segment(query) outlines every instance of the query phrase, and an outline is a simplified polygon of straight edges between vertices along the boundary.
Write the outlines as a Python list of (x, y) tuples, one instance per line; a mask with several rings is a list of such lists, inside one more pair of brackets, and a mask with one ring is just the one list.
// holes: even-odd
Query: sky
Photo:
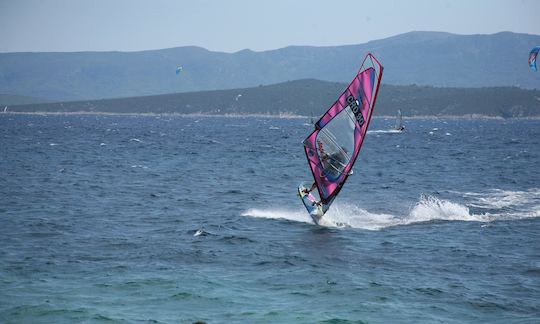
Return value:
[(533, 34), (540, 34), (540, 0), (368, 0), (270, 0), (266, 1), (250, 0), (146, 0), (0, 0), (0, 52), (130, 51), (168, 48), (182, 46), (199, 46), (213, 51), (234, 52), (247, 48), (256, 51), (269, 50), (295, 45), (328, 46), (363, 43), (412, 31), (441, 31), (459, 34), (489, 34), (504, 31)]

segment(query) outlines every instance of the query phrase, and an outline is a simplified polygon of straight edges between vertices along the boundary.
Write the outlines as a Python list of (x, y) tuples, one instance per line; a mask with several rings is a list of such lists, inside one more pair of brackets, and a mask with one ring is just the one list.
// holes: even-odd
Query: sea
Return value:
[(314, 129), (307, 118), (297, 117), (61, 114), (57, 115), (0, 113), (0, 323), (490, 323), (540, 323), (540, 120), (512, 119), (404, 119), (404, 132), (393, 131), (393, 118), (374, 118), (352, 175), (319, 226), (313, 223), (297, 195), (298, 184), (313, 182), (301, 141)]

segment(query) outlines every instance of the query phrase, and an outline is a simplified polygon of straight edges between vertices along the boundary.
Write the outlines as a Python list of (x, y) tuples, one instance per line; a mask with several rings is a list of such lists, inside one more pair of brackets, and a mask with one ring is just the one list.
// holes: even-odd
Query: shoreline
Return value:
[[(66, 112), (36, 111), (32, 112), (14, 111), (7, 111), (5, 112), (0, 112), (0, 116), (13, 115), (31, 115), (54, 116), (76, 116), (80, 115), (99, 116), (103, 116), (154, 117), (180, 117), (213, 118), (217, 117), (234, 118), (267, 118), (290, 119), (308, 119), (313, 118), (310, 116), (298, 115), (291, 113), (267, 114), (215, 114), (193, 113), (134, 113), (78, 111)], [(429, 119), (435, 120), (439, 119), (464, 120), (540, 120), (540, 116), (516, 117), (504, 118), (500, 116), (493, 116), (477, 114), (469, 114), (467, 115), (447, 115), (435, 116), (431, 115), (409, 116), (403, 116), (403, 120), (411, 120), (420, 119), (424, 120)], [(397, 116), (391, 116), (384, 115), (380, 116), (373, 116), (372, 119), (395, 119)]]

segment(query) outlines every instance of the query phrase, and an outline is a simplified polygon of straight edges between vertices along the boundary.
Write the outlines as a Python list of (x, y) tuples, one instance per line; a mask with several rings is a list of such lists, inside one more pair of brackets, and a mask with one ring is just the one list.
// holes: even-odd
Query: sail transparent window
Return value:
[(337, 115), (324, 127), (319, 132), (316, 139), (317, 145), (317, 149), (323, 170), (323, 174), (331, 181), (336, 180), (343, 172), (346, 167), (349, 163), (354, 151), (354, 130), (356, 126), (356, 119), (350, 107), (348, 106)]

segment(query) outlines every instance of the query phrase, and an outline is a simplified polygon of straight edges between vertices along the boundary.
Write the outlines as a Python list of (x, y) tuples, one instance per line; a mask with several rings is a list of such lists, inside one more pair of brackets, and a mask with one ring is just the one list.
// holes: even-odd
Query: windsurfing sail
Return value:
[(530, 67), (533, 71), (537, 71), (536, 61), (538, 54), (540, 50), (540, 46), (537, 46), (533, 48), (530, 53), (529, 56), (528, 62)]
[(405, 130), (402, 122), (402, 114), (400, 109), (398, 109), (397, 113), (395, 129), (399, 131)]
[(326, 212), (350, 175), (363, 143), (373, 112), (382, 76), (383, 67), (372, 54), (367, 54), (356, 76), (337, 100), (315, 124), (315, 129), (303, 142), (306, 156), (320, 197), (320, 202), (323, 206), (322, 211)]

